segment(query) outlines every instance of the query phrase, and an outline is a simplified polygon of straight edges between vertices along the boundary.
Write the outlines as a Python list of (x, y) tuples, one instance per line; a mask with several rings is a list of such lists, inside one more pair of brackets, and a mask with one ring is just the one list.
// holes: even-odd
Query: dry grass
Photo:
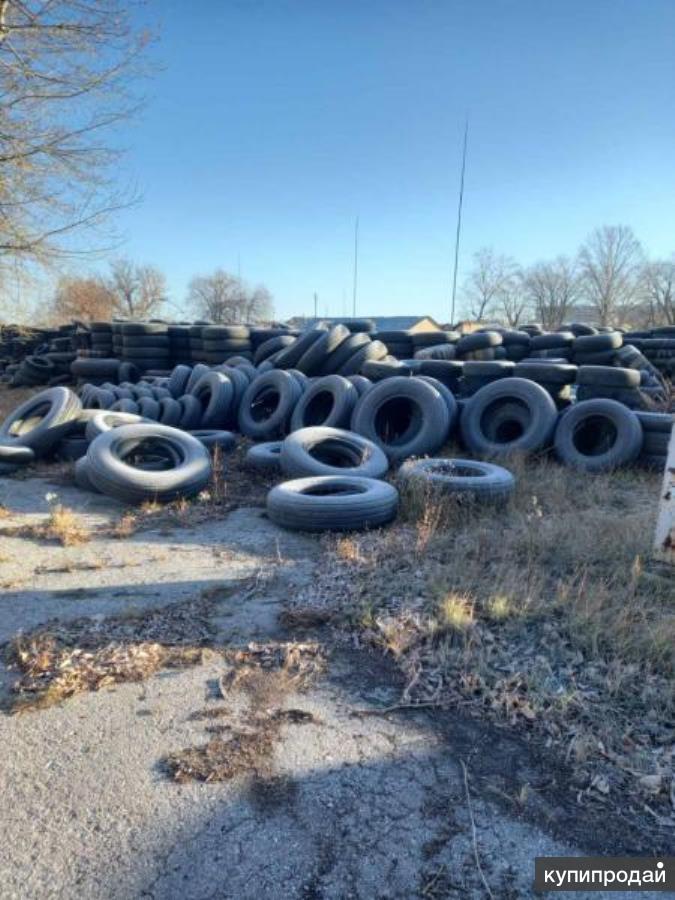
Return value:
[(91, 538), (91, 532), (82, 523), (71, 509), (60, 504), (52, 507), (49, 517), (43, 527), (43, 535), (45, 539), (55, 541), (64, 546), (73, 546), (88, 542)]
[(0, 533), (12, 536), (57, 543), (65, 547), (76, 546), (88, 542), (93, 538), (90, 529), (79, 520), (75, 512), (69, 508), (60, 504), (56, 504), (51, 507), (48, 517), (43, 522), (18, 526), (10, 526), (0, 529)]
[(277, 480), (273, 474), (261, 473), (250, 471), (244, 466), (244, 456), (252, 441), (240, 437), (238, 446), (232, 453), (224, 454), (216, 447), (213, 456), (213, 473), (209, 487), (192, 500), (181, 499), (165, 504), (148, 502), (133, 510), (125, 512), (112, 526), (107, 533), (111, 536), (123, 539), (147, 528), (193, 527), (207, 521), (222, 517), (235, 509), (250, 506), (264, 506), (267, 493)]
[(675, 734), (675, 585), (644, 564), (650, 552), (660, 478), (629, 469), (598, 476), (580, 475), (544, 460), (530, 464), (516, 458), (508, 464), (517, 476), (517, 492), (505, 508), (432, 501), (430, 497), (406, 495), (397, 525), (372, 534), (327, 540), (328, 559), (315, 584), (296, 600), (300, 609), (326, 610), (367, 642), (394, 656), (408, 680), (403, 702), (458, 703), (479, 715), (489, 715), (542, 737), (584, 768), (589, 792), (599, 793), (596, 767), (609, 759), (616, 763), (608, 784), (617, 789), (627, 771), (664, 775), (661, 799), (667, 803), (672, 777), (672, 741)]

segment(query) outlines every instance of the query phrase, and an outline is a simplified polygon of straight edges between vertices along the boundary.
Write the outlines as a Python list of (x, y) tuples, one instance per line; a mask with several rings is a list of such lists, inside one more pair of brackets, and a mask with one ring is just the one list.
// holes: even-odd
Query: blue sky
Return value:
[(120, 174), (136, 182), (145, 199), (122, 216), (127, 256), (160, 266), (167, 274), (174, 310), (182, 306), (189, 278), (221, 266), (271, 289), (279, 317), (312, 312), (312, 292), (318, 291), (320, 314), (338, 315), (351, 310), (353, 219), (360, 215), (358, 314), (428, 313), (446, 322), (448, 316), (461, 144), (465, 110), (470, 112), (470, 130), (460, 282), (479, 246), (491, 245), (525, 263), (560, 253), (573, 253), (595, 225), (629, 223), (653, 256), (675, 251), (675, 53), (675, 4), (670, 0), (577, 0), (429, 2), (422, 0), (197, 0), (154, 0), (149, 12), (158, 17), (162, 36), (156, 54), (164, 67), (149, 85), (147, 109), (125, 137), (130, 150)]

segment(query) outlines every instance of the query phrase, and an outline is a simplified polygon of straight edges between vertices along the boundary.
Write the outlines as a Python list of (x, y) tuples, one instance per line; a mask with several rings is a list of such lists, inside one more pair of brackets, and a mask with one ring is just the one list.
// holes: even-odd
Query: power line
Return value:
[(467, 113), (465, 124), (460, 184), (457, 221), (452, 291), (451, 312), (451, 325), (455, 325), (455, 315), (456, 293), (458, 269), (458, 260), (461, 228), (463, 201), (468, 138), (469, 118)]

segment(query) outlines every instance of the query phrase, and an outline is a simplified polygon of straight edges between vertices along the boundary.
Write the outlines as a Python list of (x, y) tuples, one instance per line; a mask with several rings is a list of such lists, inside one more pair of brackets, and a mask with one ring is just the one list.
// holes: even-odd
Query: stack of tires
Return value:
[(667, 413), (645, 412), (637, 412), (636, 414), (642, 428), (643, 440), (640, 456), (640, 463), (661, 473), (665, 470), (669, 443), (673, 426), (673, 416)]
[(207, 365), (215, 365), (225, 362), (229, 357), (238, 356), (248, 359), (252, 359), (250, 333), (248, 326), (242, 325), (208, 325), (202, 327), (201, 333), (203, 360)]
[[(113, 324), (109, 322), (92, 322), (89, 334), (89, 355), (94, 358), (109, 358), (115, 355), (115, 348), (113, 336)], [(117, 349), (122, 349), (118, 341)]]
[(579, 367), (577, 375), (577, 400), (581, 401), (603, 397), (617, 400), (632, 409), (649, 409), (649, 400), (641, 393), (641, 373), (637, 369), (597, 365), (585, 365)]
[(160, 322), (126, 322), (121, 324), (121, 332), (123, 341), (122, 360), (129, 362), (143, 371), (166, 371), (170, 369), (170, 352), (168, 324)]
[(168, 325), (168, 333), (170, 357), (171, 368), (181, 365), (190, 365), (192, 361), (190, 346), (190, 327), (187, 323)]
[(375, 332), (372, 336), (374, 340), (378, 340), (385, 345), (388, 354), (402, 360), (412, 358), (414, 352), (413, 347), (412, 336), (408, 331), (400, 330), (385, 331)]
[(207, 323), (199, 322), (189, 326), (189, 339), (190, 359), (193, 365), (199, 363), (204, 364), (206, 361), (204, 346), (202, 335), (202, 330)]

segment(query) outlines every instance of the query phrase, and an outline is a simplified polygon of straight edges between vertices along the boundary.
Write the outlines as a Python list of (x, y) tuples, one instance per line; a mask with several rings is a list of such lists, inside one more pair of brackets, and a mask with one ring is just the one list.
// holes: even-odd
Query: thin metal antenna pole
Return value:
[(315, 292), (313, 296), (314, 300), (314, 320), (318, 319), (318, 294)]
[(458, 261), (461, 227), (466, 164), (469, 120), (468, 114), (465, 123), (461, 172), (456, 233), (453, 276), (451, 310), (451, 325), (455, 325), (455, 315), (456, 295), (458, 268)]
[(358, 277), (358, 243), (359, 221), (359, 216), (357, 216), (355, 221), (354, 244), (354, 261), (353, 284), (353, 307), (352, 314), (354, 318), (356, 315), (357, 281)]

